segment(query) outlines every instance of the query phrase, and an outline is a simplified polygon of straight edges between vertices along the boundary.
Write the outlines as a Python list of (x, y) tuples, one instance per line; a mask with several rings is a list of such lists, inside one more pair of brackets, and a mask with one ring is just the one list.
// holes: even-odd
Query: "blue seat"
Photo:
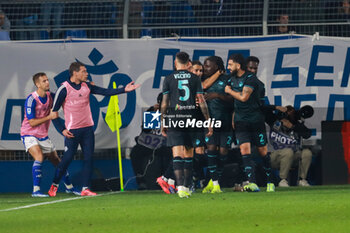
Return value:
[(40, 31), (40, 38), (41, 40), (45, 40), (49, 39), (49, 35), (48, 31)]
[[(170, 13), (170, 22), (171, 24), (182, 25), (182, 24), (189, 25), (195, 25), (196, 21), (192, 7), (188, 3), (187, 1), (173, 1), (175, 2), (171, 2)], [(180, 36), (198, 36), (199, 32), (198, 28), (182, 28), (179, 33), (180, 33)]]
[(10, 40), (9, 32), (5, 31), (0, 31), (0, 40), (6, 41)]
[[(142, 7), (142, 11), (141, 15), (142, 19), (142, 25), (145, 26), (150, 25), (153, 23), (152, 18), (153, 13), (154, 9), (154, 7), (152, 3), (150, 2), (144, 2)], [(146, 36), (152, 36), (152, 29), (146, 28), (147, 29), (142, 29), (141, 33), (141, 37)]]
[(67, 30), (65, 33), (65, 38), (69, 37), (74, 38), (87, 38), (87, 35), (85, 30)]

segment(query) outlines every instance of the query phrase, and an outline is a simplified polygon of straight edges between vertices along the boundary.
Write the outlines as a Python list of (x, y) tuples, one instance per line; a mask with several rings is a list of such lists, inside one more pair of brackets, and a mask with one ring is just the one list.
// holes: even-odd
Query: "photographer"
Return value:
[[(135, 137), (136, 145), (132, 148), (130, 156), (133, 168), (136, 175), (136, 179), (139, 189), (157, 189), (159, 188), (156, 182), (155, 183), (156, 178), (165, 173), (171, 162), (172, 154), (170, 149), (166, 145), (166, 138), (161, 135), (160, 129), (143, 129), (139, 136)], [(148, 112), (154, 112), (160, 109), (160, 104), (162, 100), (162, 94), (158, 94), (157, 103), (146, 110)]]
[(279, 187), (289, 187), (287, 179), (290, 170), (293, 164), (299, 164), (299, 177), (298, 186), (310, 186), (306, 178), (311, 163), (312, 153), (310, 149), (302, 148), (301, 144), (302, 138), (306, 139), (311, 136), (311, 130), (304, 125), (304, 119), (313, 116), (313, 110), (311, 106), (305, 106), (297, 111), (291, 106), (286, 106), (287, 111), (285, 112), (278, 111), (266, 113), (266, 121), (270, 127), (269, 138), (269, 150), (272, 151), (270, 155), (272, 168), (277, 169), (280, 171), (279, 175), (281, 179), (279, 183)]

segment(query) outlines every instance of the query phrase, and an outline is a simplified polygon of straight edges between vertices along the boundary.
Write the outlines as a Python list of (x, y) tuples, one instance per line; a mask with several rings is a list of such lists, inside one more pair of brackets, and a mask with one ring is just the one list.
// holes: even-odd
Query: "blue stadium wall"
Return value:
[[(0, 164), (0, 193), (19, 192), (32, 192), (32, 169), (33, 161), (2, 161)], [(94, 160), (93, 166), (92, 185), (98, 189), (107, 191), (108, 189), (113, 190), (119, 189), (119, 179), (115, 179), (115, 177), (119, 177), (118, 160)], [(123, 162), (124, 189), (128, 190), (137, 189), (137, 185), (131, 163), (131, 160), (124, 159)], [(82, 177), (81, 173), (83, 165), (83, 160), (73, 160), (68, 170), (70, 174), (71, 180), (74, 186), (80, 189), (82, 185)], [(46, 193), (50, 187), (54, 175), (55, 169), (49, 161), (45, 161), (42, 168), (43, 176), (41, 184), (41, 190)], [(64, 185), (61, 181), (59, 191), (64, 191)], [(112, 182), (104, 181), (112, 178)], [(127, 185), (125, 186), (126, 181)]]

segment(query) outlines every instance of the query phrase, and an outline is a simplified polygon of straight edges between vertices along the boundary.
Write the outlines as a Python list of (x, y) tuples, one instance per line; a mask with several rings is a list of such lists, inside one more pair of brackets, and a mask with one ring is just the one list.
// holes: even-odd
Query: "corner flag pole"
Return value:
[[(116, 129), (117, 142), (118, 152), (119, 171), (120, 181), (120, 191), (122, 192), (124, 191), (123, 180), (122, 162), (121, 153), (120, 137), (120, 133), (119, 128), (122, 126), (117, 124), (119, 123), (118, 119), (118, 115), (121, 113), (118, 111), (119, 112), (115, 114)], [(114, 104), (119, 111), (119, 103), (118, 98), (119, 97), (115, 96), (117, 98), (113, 98), (114, 102)], [(113, 82), (113, 88), (116, 89), (116, 84), (117, 83)]]
[[(118, 154), (119, 169), (120, 177), (120, 187), (121, 191), (124, 191), (123, 181), (122, 164), (121, 154), (120, 137), (119, 129), (122, 125), (122, 122), (118, 102), (119, 104), (118, 95), (113, 95), (115, 96), (111, 96), (108, 105), (107, 112), (105, 116), (105, 121), (107, 125), (108, 125), (112, 132), (116, 131), (117, 140)], [(116, 89), (116, 84), (117, 83), (113, 82), (113, 88)]]
[(120, 190), (123, 192), (124, 191), (123, 180), (122, 162), (121, 154), (120, 139), (120, 135), (119, 128), (118, 126), (116, 132), (117, 136), (118, 152), (119, 169), (120, 179), (120, 188), (121, 186)]

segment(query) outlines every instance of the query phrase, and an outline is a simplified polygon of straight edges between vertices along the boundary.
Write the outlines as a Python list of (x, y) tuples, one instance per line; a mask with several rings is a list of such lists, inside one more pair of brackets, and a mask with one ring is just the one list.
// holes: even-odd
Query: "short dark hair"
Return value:
[(85, 65), (79, 62), (75, 62), (71, 63), (71, 64), (69, 68), (69, 75), (72, 76), (73, 76), (73, 72), (76, 71), (74, 72), (79, 72), (80, 68), (80, 67), (85, 66)]
[(242, 54), (232, 54), (231, 56), (230, 54), (229, 60), (231, 60), (236, 63), (240, 64), (241, 68), (241, 70), (247, 71), (246, 70), (246, 62)]
[(281, 18), (281, 16), (289, 16), (289, 13), (286, 11), (279, 11), (276, 18), (277, 18), (277, 20)]
[(289, 13), (285, 10), (282, 10), (278, 12), (278, 17), (285, 15), (288, 15), (289, 17)]
[(253, 56), (249, 56), (248, 58), (247, 56), (246, 63), (247, 65), (249, 62), (253, 62), (260, 63), (259, 59), (257, 57)]
[(226, 70), (225, 69), (224, 63), (221, 57), (217, 56), (211, 56), (206, 59), (207, 60), (208, 60), (215, 63), (218, 67), (218, 70), (222, 71)]
[(176, 54), (176, 58), (180, 64), (185, 65), (190, 61), (189, 55), (185, 52), (179, 52)]
[(287, 118), (292, 124), (296, 124), (297, 122), (297, 113), (294, 107), (290, 105), (288, 105), (287, 107), (286, 105), (287, 111), (287, 113), (286, 111), (288, 117)]
[(34, 74), (32, 80), (33, 78), (33, 82), (35, 86), (36, 84), (37, 83), (39, 78), (42, 76), (46, 76), (46, 73), (42, 72), (41, 72)]
[(198, 60), (194, 60), (196, 61), (192, 61), (192, 66), (196, 65), (203, 66), (203, 64)]

